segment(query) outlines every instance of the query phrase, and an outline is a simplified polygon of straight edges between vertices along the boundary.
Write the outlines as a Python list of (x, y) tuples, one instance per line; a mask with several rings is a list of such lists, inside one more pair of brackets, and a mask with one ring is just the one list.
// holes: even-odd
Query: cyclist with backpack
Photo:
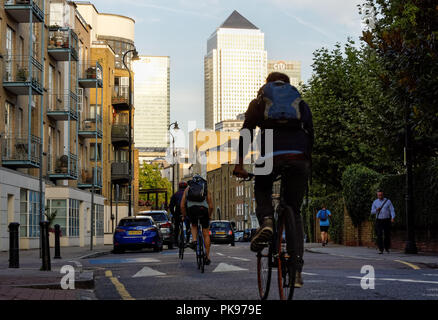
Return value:
[[(297, 270), (295, 286), (300, 288), (303, 284), (301, 273), (303, 265), (304, 239), (304, 234), (300, 209), (304, 196), (310, 173), (311, 155), (314, 138), (312, 117), (310, 109), (301, 97), (297, 89), (291, 85), (289, 77), (283, 73), (273, 72), (268, 75), (265, 85), (259, 89), (257, 98), (250, 103), (245, 115), (245, 120), (241, 130), (241, 135), (239, 143), (239, 159), (234, 171), (235, 175), (241, 178), (248, 178), (248, 173), (243, 166), (243, 160), (248, 151), (250, 141), (243, 140), (242, 129), (250, 130), (252, 141), (253, 137), (253, 130), (258, 126), (261, 130), (261, 139), (263, 144), (265, 130), (272, 129), (273, 137), (272, 141), (273, 153), (270, 157), (273, 161), (273, 169), (271, 173), (264, 175), (256, 175), (255, 182), (256, 213), (260, 226), (251, 241), (251, 250), (255, 252), (261, 252), (273, 234), (273, 219), (274, 209), (272, 203), (272, 190), (273, 182), (280, 168), (285, 166), (285, 191), (287, 205), (293, 209), (295, 220), (296, 247), (297, 245), (296, 264)], [(262, 147), (261, 156), (267, 159), (269, 155), (265, 155)], [(293, 247), (288, 245), (288, 251)], [(264, 143), (271, 143), (269, 140)]]
[(321, 209), (321, 210), (318, 211), (316, 218), (319, 219), (320, 229), (322, 242), (322, 246), (324, 246), (328, 244), (328, 231), (330, 224), (329, 218), (331, 215), (331, 211), (327, 210), (325, 205), (323, 205)]
[(205, 264), (208, 265), (211, 263), (210, 256), (210, 241), (209, 230), (210, 220), (213, 210), (213, 204), (212, 199), (207, 187), (207, 181), (197, 174), (195, 174), (192, 180), (188, 181), (188, 186), (185, 190), (181, 202), (181, 212), (184, 220), (188, 217), (191, 223), (192, 242), (189, 246), (196, 251), (197, 244), (198, 222), (199, 220), (202, 227), (207, 259)]

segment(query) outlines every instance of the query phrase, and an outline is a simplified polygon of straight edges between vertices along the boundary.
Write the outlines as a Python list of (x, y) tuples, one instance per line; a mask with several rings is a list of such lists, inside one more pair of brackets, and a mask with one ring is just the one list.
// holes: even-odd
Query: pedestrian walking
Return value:
[(331, 216), (331, 212), (327, 209), (325, 205), (323, 205), (321, 209), (321, 210), (318, 211), (316, 218), (319, 219), (320, 229), (322, 242), (322, 246), (324, 246), (328, 244), (328, 232), (330, 224), (330, 220), (329, 217)]
[(377, 190), (377, 199), (373, 202), (371, 210), (371, 214), (376, 216), (375, 230), (377, 237), (377, 243), (379, 251), (379, 254), (382, 254), (385, 249), (388, 254), (390, 249), (391, 243), (391, 225), (394, 221), (395, 217), (395, 211), (392, 203), (388, 198), (384, 198), (384, 194), (382, 190)]

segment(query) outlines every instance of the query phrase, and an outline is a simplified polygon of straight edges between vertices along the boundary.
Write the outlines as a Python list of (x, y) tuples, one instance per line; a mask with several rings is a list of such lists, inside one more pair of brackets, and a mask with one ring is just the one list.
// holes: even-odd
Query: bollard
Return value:
[(42, 249), (42, 265), (41, 270), (44, 271), (50, 271), (51, 269), (50, 257), (49, 236), (49, 222), (47, 221), (41, 221), (40, 224), (40, 229), (42, 241), (41, 243)]
[(10, 241), (9, 244), (9, 268), (19, 268), (19, 227), (20, 223), (13, 222), (9, 224)]
[(53, 227), (55, 227), (55, 254), (54, 259), (61, 259), (60, 250), (60, 234), (61, 232), (60, 225), (57, 224)]

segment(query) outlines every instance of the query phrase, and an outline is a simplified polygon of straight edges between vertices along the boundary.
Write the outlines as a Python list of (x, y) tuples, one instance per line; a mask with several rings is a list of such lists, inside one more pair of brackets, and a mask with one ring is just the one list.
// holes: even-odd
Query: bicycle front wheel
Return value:
[(260, 300), (266, 300), (269, 294), (271, 279), (272, 270), (273, 262), (272, 245), (270, 241), (270, 244), (257, 254), (257, 278)]
[(179, 250), (179, 258), (182, 260), (184, 256), (184, 243), (185, 237), (184, 235), (183, 224), (181, 224), (179, 230), (178, 240)]
[[(284, 211), (279, 223), (277, 238), (277, 250), (278, 254), (276, 258), (278, 266), (278, 272), (277, 277), (280, 300), (292, 300), (295, 286), (296, 270), (296, 266), (293, 255), (287, 252), (286, 240), (293, 244), (295, 253), (296, 249), (295, 243), (296, 239), (295, 228), (295, 220), (291, 209), (287, 207)], [(286, 223), (288, 223), (291, 231), (287, 232), (287, 240), (285, 234)]]

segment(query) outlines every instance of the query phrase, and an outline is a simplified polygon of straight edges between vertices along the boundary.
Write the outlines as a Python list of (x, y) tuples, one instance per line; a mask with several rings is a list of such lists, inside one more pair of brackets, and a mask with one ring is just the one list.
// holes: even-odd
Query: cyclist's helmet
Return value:
[(201, 175), (197, 174), (195, 174), (192, 179), (194, 182), (200, 182), (204, 180)]
[(179, 182), (179, 189), (183, 190), (187, 188), (188, 184), (184, 181), (180, 181), (182, 182)]

